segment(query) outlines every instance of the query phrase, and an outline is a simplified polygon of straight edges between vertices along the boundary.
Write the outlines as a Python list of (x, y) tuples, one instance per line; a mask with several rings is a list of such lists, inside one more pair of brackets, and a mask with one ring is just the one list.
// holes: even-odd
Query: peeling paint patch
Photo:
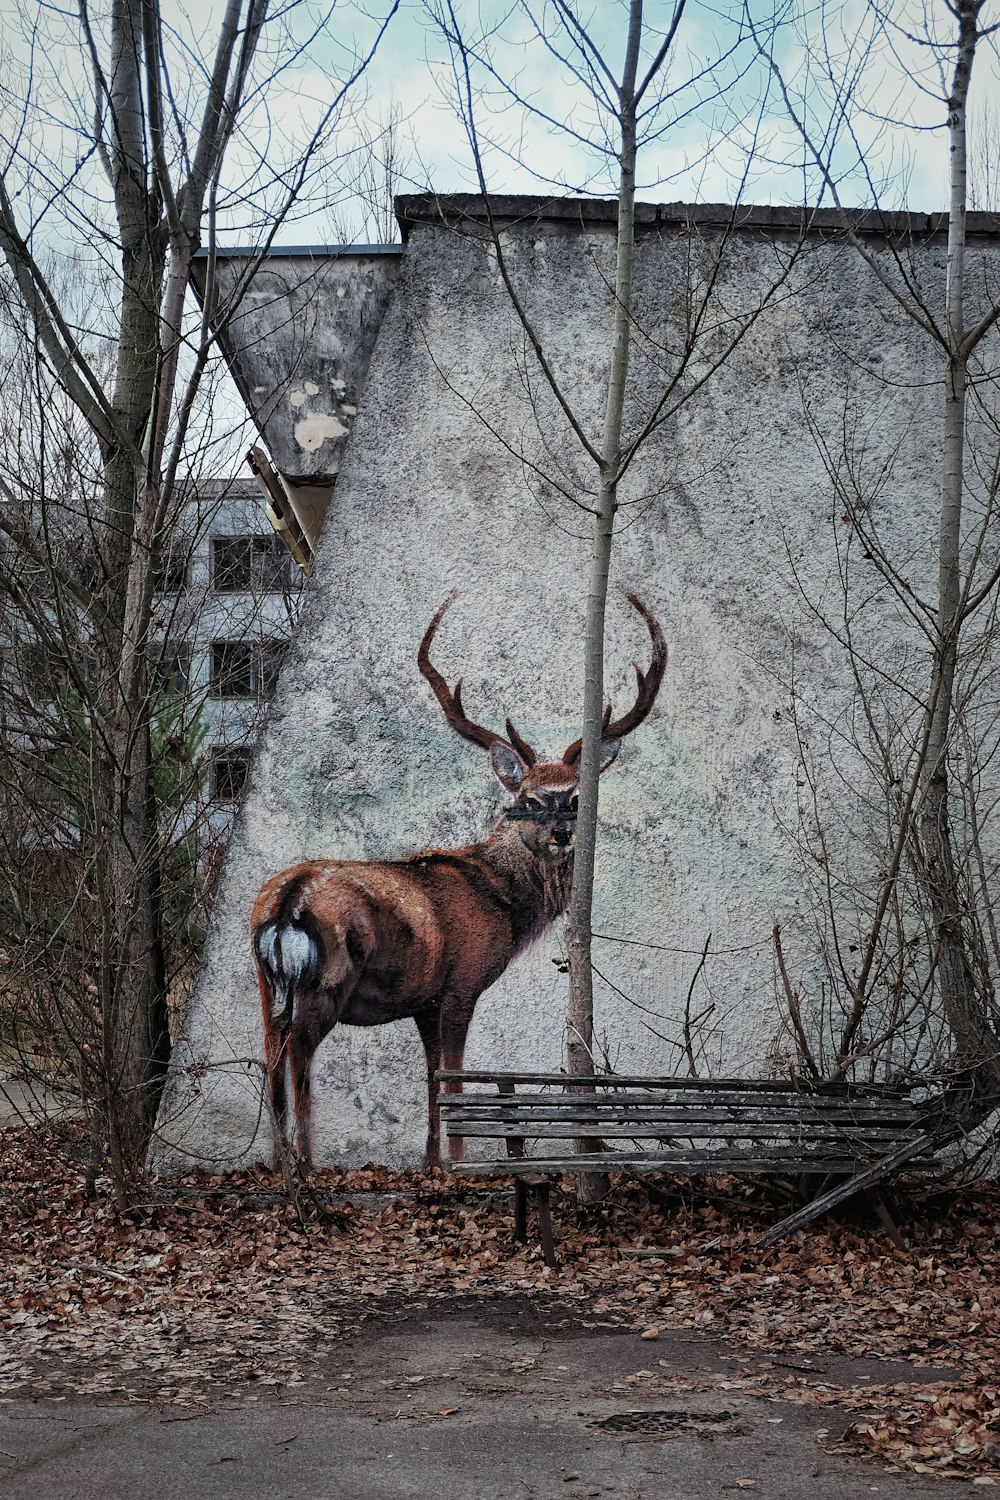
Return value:
[(296, 409), (300, 408), (304, 403), (306, 399), (306, 391), (296, 389), (289, 392), (289, 401), (291, 406)]
[(343, 413), (352, 416), (357, 414), (357, 406), (352, 404), (345, 403), (341, 403), (341, 409)]
[(332, 415), (314, 415), (303, 418), (295, 424), (294, 433), (296, 443), (306, 452), (315, 452), (325, 441), (343, 436), (348, 432), (348, 428)]
[(308, 380), (304, 382), (304, 389), (307, 395), (313, 396), (319, 393), (319, 386), (315, 383)]
[(264, 393), (267, 389), (267, 387), (262, 385), (257, 385), (259, 386), (254, 386), (253, 391), (255, 395), (259, 395)]
[(346, 390), (346, 381), (341, 378), (332, 378), (330, 384), (335, 391), (341, 394)]

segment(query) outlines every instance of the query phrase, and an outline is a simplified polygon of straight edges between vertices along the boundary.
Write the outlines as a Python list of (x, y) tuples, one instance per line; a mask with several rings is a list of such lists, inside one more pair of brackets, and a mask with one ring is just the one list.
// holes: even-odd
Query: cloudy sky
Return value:
[[(943, 99), (954, 58), (948, 49), (952, 22), (943, 0), (890, 0), (888, 25), (878, 26), (866, 0), (811, 4), (689, 0), (667, 67), (647, 95), (648, 114), (639, 157), (639, 196), (660, 201), (815, 202), (821, 186), (809, 147), (829, 155), (845, 201), (863, 205), (876, 194), (885, 206), (932, 211), (946, 201), (947, 145)], [(581, 53), (572, 48), (550, 5), (452, 1), (470, 51), (475, 123), (490, 189), (505, 192), (615, 192), (614, 164), (603, 149), (607, 121), (580, 75)], [(448, 0), (402, 0), (356, 98), (369, 135), (395, 114), (398, 190), (477, 190), (477, 181), (460, 104), (465, 78), (440, 24), (450, 25)], [(323, 42), (312, 53), (287, 108), (308, 115), (306, 100), (327, 98), (331, 75), (342, 76), (348, 54), (366, 49), (373, 23), (342, 3)], [(976, 66), (973, 107), (974, 192), (981, 201), (992, 173), (984, 169), (984, 141), (1000, 152), (996, 110), (996, 52), (992, 39), (982, 43)], [(611, 74), (620, 76), (627, 21), (624, 0), (594, 0), (577, 10)], [(674, 7), (648, 0), (643, 55), (647, 63), (658, 49)]]
[[(548, 0), (401, 0), (362, 76), (330, 112), (382, 29), (393, 0), (296, 0), (277, 7), (259, 45), (255, 80), (228, 161), (218, 216), (219, 239), (231, 245), (257, 242), (311, 135), (325, 122), (323, 138), (275, 243), (279, 245), (385, 241), (396, 236), (389, 203), (393, 192), (476, 190), (462, 58), (444, 33), (458, 23), (468, 50), (472, 113), (491, 192), (611, 194), (616, 186), (607, 108), (593, 96), (620, 75), (627, 27), (626, 0), (588, 0), (574, 9), (588, 38), (576, 47)], [(890, 0), (879, 16), (867, 0), (689, 0), (666, 65), (645, 94), (638, 173), (640, 198), (664, 202), (830, 202), (813, 155), (827, 162), (845, 203), (934, 211), (946, 206), (947, 137), (944, 127), (952, 19), (943, 0)], [(112, 312), (118, 253), (110, 224), (107, 185), (90, 137), (94, 108), (87, 53), (75, 5), (0, 0), (0, 165), (24, 233), (51, 259), (70, 305), (76, 296), (80, 327), (94, 326), (95, 295), (104, 288)], [(162, 0), (171, 96), (188, 132), (204, 106), (205, 82), (226, 0)], [(977, 56), (971, 117), (972, 206), (999, 208), (1000, 133), (995, 42), (988, 37)], [(660, 47), (674, 6), (647, 0), (640, 78)], [(105, 67), (108, 0), (90, 0), (94, 49)], [(169, 145), (176, 164), (182, 160), (185, 142), (176, 128)], [(1000, 0), (987, 0), (986, 23), (1000, 17)]]
[[(846, 202), (863, 203), (876, 189), (884, 204), (931, 211), (944, 203), (946, 152), (941, 70), (951, 67), (947, 50), (926, 41), (947, 42), (952, 22), (943, 0), (890, 0), (888, 25), (878, 28), (866, 0), (688, 0), (667, 66), (648, 91), (639, 169), (639, 196), (661, 201), (814, 202), (820, 186), (799, 126), (807, 125), (812, 145), (831, 156)], [(595, 105), (576, 50), (546, 0), (401, 0), (372, 61), (339, 110), (295, 211), (279, 237), (287, 244), (374, 236), (353, 191), (365, 176), (383, 177), (384, 126), (395, 119), (393, 187), (400, 191), (476, 189), (476, 177), (458, 100), (465, 79), (440, 25), (456, 17), (471, 52), (474, 111), (490, 189), (505, 192), (613, 192), (613, 164), (603, 150), (607, 114)], [(63, 236), (71, 199), (76, 199), (76, 235), (95, 204), (99, 169), (84, 144), (91, 108), (84, 46), (73, 6), (37, 5), (34, 0), (0, 0), (0, 105), (8, 177), (20, 190), (23, 213)], [(230, 163), (231, 198), (220, 219), (228, 237), (251, 236), (282, 171), (289, 166), (377, 35), (393, 0), (301, 0), (277, 12), (260, 45), (257, 83)], [(224, 0), (162, 0), (171, 77), (181, 116), (197, 117)], [(621, 70), (627, 20), (625, 0), (591, 0), (576, 10), (610, 75)], [(973, 122), (977, 143), (996, 137), (994, 43), (989, 40), (977, 58)], [(647, 0), (644, 60), (655, 54), (673, 13), (673, 5)], [(90, 0), (98, 51), (108, 0)], [(980, 199), (986, 180), (979, 143), (972, 151)], [(859, 154), (867, 159), (871, 182), (858, 169)]]

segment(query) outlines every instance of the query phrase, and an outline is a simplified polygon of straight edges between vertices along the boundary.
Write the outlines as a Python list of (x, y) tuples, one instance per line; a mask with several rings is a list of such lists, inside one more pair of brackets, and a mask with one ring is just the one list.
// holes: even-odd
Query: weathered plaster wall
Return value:
[[(708, 1061), (716, 1072), (764, 1073), (783, 1050), (769, 944), (773, 921), (782, 921), (799, 972), (813, 963), (805, 930), (795, 927), (805, 896), (785, 825), (794, 822), (797, 752), (788, 707), (792, 677), (802, 698), (835, 710), (847, 694), (846, 664), (809, 609), (838, 603), (838, 553), (847, 533), (802, 410), (822, 433), (864, 444), (871, 473), (892, 459), (894, 477), (874, 500), (885, 544), (933, 563), (937, 374), (927, 341), (904, 322), (861, 260), (847, 247), (812, 238), (797, 259), (794, 233), (747, 231), (727, 248), (713, 304), (717, 329), (691, 365), (692, 379), (707, 372), (732, 318), (766, 298), (769, 308), (700, 395), (659, 427), (631, 468), (616, 548), (607, 676), (618, 705), (633, 691), (629, 665), (649, 644), (619, 592), (633, 586), (661, 616), (672, 661), (657, 707), (604, 779), (595, 930), (633, 942), (597, 942), (598, 986), (598, 1033), (619, 1070), (674, 1071), (688, 989), (707, 935), (714, 947), (693, 998)], [(154, 1160), (165, 1169), (191, 1158), (230, 1163), (267, 1155), (267, 1126), (260, 1101), (261, 1030), (246, 918), (262, 878), (304, 856), (383, 857), (466, 842), (484, 833), (504, 801), (483, 754), (450, 733), (414, 659), (424, 627), (449, 589), (463, 590), (441, 631), (435, 657), (451, 680), (462, 674), (468, 711), (499, 729), (507, 711), (530, 741), (556, 756), (578, 732), (588, 518), (562, 500), (552, 479), (590, 479), (525, 348), (487, 246), (457, 232), (415, 224), (382, 325), (304, 610), (234, 839), (185, 1042), (176, 1049)], [(336, 1030), (317, 1053), (314, 1117), (318, 1160), (418, 1161), (425, 1122), (423, 1056), (412, 1022), (372, 1030)], [(602, 411), (613, 243), (611, 227), (524, 223), (508, 235), (510, 263), (560, 379), (593, 430)], [(556, 932), (518, 960), (478, 1004), (466, 1066), (557, 1067), (567, 991)], [(638, 249), (640, 347), (631, 419), (652, 411), (661, 376), (682, 342), (691, 286), (710, 275), (717, 238), (671, 226), (643, 231)], [(931, 290), (939, 284), (944, 249), (932, 242), (914, 252)], [(885, 622), (897, 641), (908, 631), (902, 609)], [(837, 806), (837, 780), (823, 793)]]
[[(344, 446), (356, 414), (378, 328), (393, 290), (402, 247), (385, 245), (318, 255), (307, 250), (278, 252), (268, 258), (245, 290), (243, 284), (253, 260), (240, 252), (219, 257), (215, 265), (213, 316), (222, 326), (222, 344), (248, 409), (263, 433), (277, 470), (303, 483), (330, 481), (337, 475)], [(195, 263), (195, 284), (204, 299), (207, 262), (203, 257)], [(235, 305), (231, 320), (223, 316)]]

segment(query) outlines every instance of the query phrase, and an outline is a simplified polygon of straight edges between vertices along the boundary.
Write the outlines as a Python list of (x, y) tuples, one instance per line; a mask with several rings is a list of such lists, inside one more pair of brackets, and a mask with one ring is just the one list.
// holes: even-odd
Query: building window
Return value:
[(227, 699), (244, 698), (270, 698), (276, 685), (287, 641), (214, 641), (211, 648), (211, 692), (214, 697)]
[(219, 593), (285, 592), (290, 587), (290, 558), (282, 540), (273, 533), (258, 535), (212, 538), (212, 588)]
[(153, 593), (160, 595), (182, 595), (187, 591), (189, 579), (189, 560), (190, 541), (182, 541), (166, 550), (160, 557), (154, 570), (153, 585)]
[(211, 678), (211, 689), (213, 696), (221, 698), (247, 698), (256, 696), (254, 685), (254, 658), (256, 650), (255, 645), (229, 641), (217, 641), (212, 643)]
[(248, 780), (251, 757), (250, 750), (215, 749), (212, 754), (210, 773), (210, 794), (213, 802), (234, 803), (241, 800)]
[(24, 747), (23, 761), (18, 768), (18, 778), (22, 805), (29, 810), (30, 821), (36, 824), (40, 812), (58, 807), (63, 798), (68, 757), (65, 747), (60, 749), (51, 744), (36, 744)]
[(168, 642), (154, 644), (151, 650), (151, 675), (158, 692), (182, 695), (189, 689), (191, 653), (189, 646)]
[(261, 643), (258, 686), (259, 695), (269, 700), (273, 695), (276, 688), (282, 664), (287, 647), (287, 641), (270, 641)]

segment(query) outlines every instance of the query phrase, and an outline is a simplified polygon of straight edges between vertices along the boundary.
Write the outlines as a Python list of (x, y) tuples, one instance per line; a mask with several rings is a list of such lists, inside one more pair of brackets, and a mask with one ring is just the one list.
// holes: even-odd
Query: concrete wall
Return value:
[[(221, 318), (221, 341), (242, 396), (267, 442), (276, 468), (301, 483), (326, 484), (335, 478), (359, 402), (374, 341), (395, 282), (401, 246), (337, 247), (325, 253), (306, 248), (275, 251), (244, 285), (255, 264), (251, 252), (231, 252), (217, 258), (212, 311), (218, 326)], [(207, 261), (203, 256), (195, 262), (194, 279), (200, 298), (205, 299)]]
[[(928, 580), (934, 563), (938, 371), (929, 341), (906, 322), (853, 249), (815, 233), (802, 246), (792, 225), (751, 227), (732, 236), (675, 218), (643, 227), (637, 248), (639, 340), (633, 363), (630, 425), (655, 409), (665, 370), (675, 369), (695, 293), (714, 279), (710, 315), (685, 379), (706, 377), (739, 318), (765, 302), (761, 317), (693, 400), (661, 423), (630, 469), (616, 542), (607, 677), (617, 706), (634, 690), (629, 663), (649, 646), (620, 589), (634, 587), (662, 619), (671, 663), (656, 709), (605, 776), (594, 929), (629, 942), (597, 941), (599, 1039), (617, 1070), (685, 1071), (680, 1045), (688, 990), (708, 934), (713, 948), (692, 997), (700, 1065), (720, 1075), (780, 1072), (789, 1049), (775, 992), (770, 930), (780, 920), (796, 975), (814, 979), (817, 963), (794, 828), (799, 752), (789, 710), (792, 681), (800, 704), (821, 706), (815, 744), (850, 696), (846, 662), (814, 611), (840, 608), (840, 563), (848, 533), (809, 424), (837, 450), (862, 445), (866, 472), (884, 477), (872, 505), (883, 540)], [(305, 856), (367, 858), (466, 843), (483, 835), (505, 800), (481, 752), (452, 735), (416, 665), (417, 645), (433, 611), (453, 587), (463, 591), (441, 630), (435, 654), (450, 680), (462, 674), (468, 711), (499, 730), (508, 711), (530, 741), (556, 757), (578, 732), (589, 520), (559, 494), (593, 484), (513, 318), (492, 251), (476, 235), (416, 218), (382, 323), (305, 605), (233, 842), (186, 1041), (176, 1050), (153, 1159), (165, 1170), (192, 1159), (230, 1164), (267, 1155), (267, 1127), (260, 1100), (261, 1026), (246, 929), (261, 879)], [(565, 390), (592, 432), (602, 417), (614, 241), (611, 224), (527, 219), (505, 233), (511, 268)], [(337, 1029), (318, 1051), (314, 1120), (318, 1160), (416, 1162), (425, 1132), (423, 1057), (412, 1021), (368, 1030)], [(466, 1066), (558, 1067), (567, 990), (558, 931), (519, 958), (478, 1004)], [(913, 638), (903, 609), (888, 601), (863, 633), (908, 650)], [(908, 250), (930, 296), (939, 296), (944, 248), (933, 237)], [(834, 811), (846, 792), (835, 776), (819, 792)], [(896, 274), (885, 244), (870, 240), (890, 276)]]

